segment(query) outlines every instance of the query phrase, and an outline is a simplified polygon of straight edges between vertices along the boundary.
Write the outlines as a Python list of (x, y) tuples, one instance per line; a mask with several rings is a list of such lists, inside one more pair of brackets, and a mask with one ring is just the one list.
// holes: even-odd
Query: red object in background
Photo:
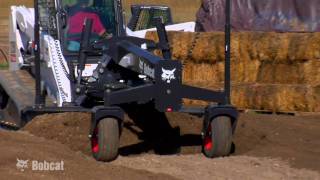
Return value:
[(170, 107), (169, 107), (165, 110), (168, 112), (173, 112), (173, 109)]
[(74, 15), (70, 17), (69, 16), (69, 21), (68, 26), (69, 24), (68, 34), (79, 34), (82, 32), (83, 24), (86, 18), (94, 20), (93, 21), (92, 32), (98, 35), (99, 35), (105, 32), (105, 29), (101, 22), (99, 17), (97, 14), (89, 12), (79, 12)]
[(10, 61), (12, 62), (16, 62), (16, 55), (14, 54), (13, 53), (10, 57)]

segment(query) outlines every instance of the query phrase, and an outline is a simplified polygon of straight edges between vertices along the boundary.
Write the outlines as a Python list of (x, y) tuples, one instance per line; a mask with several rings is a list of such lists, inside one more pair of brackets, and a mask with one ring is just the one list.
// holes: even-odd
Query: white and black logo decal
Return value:
[(177, 79), (176, 78), (174, 74), (175, 70), (176, 72), (176, 68), (172, 70), (167, 70), (163, 68), (162, 69), (162, 76), (161, 76), (163, 81), (166, 81), (167, 83), (171, 83), (171, 80)]

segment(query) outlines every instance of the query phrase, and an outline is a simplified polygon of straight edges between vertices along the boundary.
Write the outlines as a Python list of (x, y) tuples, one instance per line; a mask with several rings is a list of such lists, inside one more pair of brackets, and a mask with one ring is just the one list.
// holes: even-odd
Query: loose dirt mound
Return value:
[[(238, 127), (235, 137), (236, 150), (235, 155), (243, 155), (274, 158), (280, 158), (289, 162), (293, 167), (304, 168), (320, 171), (320, 127), (319, 116), (311, 117), (271, 116), (273, 115), (247, 115), (243, 114), (239, 120)], [(39, 116), (23, 129), (38, 136), (56, 140), (68, 146), (73, 150), (83, 152), (90, 155), (89, 144), (87, 137), (90, 118), (88, 114), (70, 113), (65, 114)], [(176, 143), (181, 145), (181, 154), (197, 154), (201, 153), (201, 138), (200, 133), (202, 126), (202, 121), (198, 118), (184, 114), (174, 113), (169, 113), (167, 116), (172, 126), (180, 126), (181, 132), (180, 138)], [(125, 122), (125, 126), (121, 138), (121, 147), (120, 151), (123, 156), (152, 152), (152, 148), (149, 143), (139, 138), (141, 131), (128, 117)]]
[[(148, 172), (144, 170), (134, 170), (126, 167), (114, 165), (98, 163), (90, 157), (86, 156), (81, 153), (77, 153), (71, 150), (66, 146), (54, 141), (34, 136), (25, 132), (9, 132), (0, 130), (0, 155), (0, 176), (12, 179), (80, 179), (134, 179), (138, 180), (143, 179), (176, 179), (173, 177), (168, 175)], [(64, 171), (45, 172), (33, 171), (31, 169), (31, 162), (32, 160), (52, 162), (57, 162), (64, 161)], [(17, 158), (23, 160), (29, 160), (29, 166), (23, 172), (17, 169), (16, 166)]]
[(113, 163), (119, 165), (126, 164), (126, 166), (134, 169), (143, 170), (147, 169), (152, 172), (157, 173), (165, 173), (181, 179), (188, 180), (201, 179), (205, 180), (212, 179), (281, 179), (316, 179), (320, 177), (317, 173), (304, 170), (291, 169), (287, 164), (281, 161), (264, 158), (260, 158), (241, 156), (226, 158), (209, 159), (198, 154), (196, 155), (172, 156), (163, 156), (161, 157), (153, 155), (145, 155), (142, 157), (137, 157), (121, 158)]
[[(192, 116), (177, 113), (167, 114), (173, 126), (179, 125), (181, 129), (181, 136), (179, 142), (182, 146), (182, 156), (160, 156), (149, 154), (144, 154), (133, 156), (122, 156), (110, 164), (105, 164), (94, 161), (91, 157), (83, 154), (88, 152), (87, 145), (88, 141), (86, 137), (90, 118), (89, 114), (79, 113), (65, 113), (63, 114), (39, 116), (24, 128), (33, 134), (44, 138), (37, 137), (25, 132), (14, 132), (0, 131), (1, 140), (0, 141), (1, 165), (0, 172), (1, 176), (9, 176), (17, 179), (38, 178), (54, 179), (61, 178), (86, 179), (177, 179), (209, 179), (213, 177), (224, 179), (246, 179), (250, 178), (269, 179), (320, 179), (319, 173), (308, 170), (291, 168), (279, 158), (286, 160), (295, 167), (313, 169), (319, 172), (320, 152), (319, 132), (320, 124), (317, 117), (310, 117), (303, 120), (295, 117), (277, 116), (243, 115), (240, 120), (235, 140), (237, 147), (236, 156), (226, 158), (210, 159), (204, 158), (200, 153), (200, 147), (201, 139), (199, 135), (202, 123)], [(29, 169), (23, 172), (15, 168), (16, 158), (22, 159), (56, 161), (65, 160), (65, 172), (34, 172)], [(126, 119), (125, 126), (121, 139), (122, 147), (127, 149), (129, 155), (147, 152), (145, 146), (131, 129), (139, 131), (130, 119)], [(248, 155), (262, 157), (266, 158), (248, 157)], [(277, 158), (277, 160), (269, 158)]]
[(91, 153), (90, 148), (90, 142), (88, 136), (90, 125), (90, 114), (82, 113), (68, 113), (66, 114), (47, 114), (40, 116), (36, 117), (32, 122), (27, 125), (24, 129), (37, 136), (45, 138), (54, 140), (66, 145), (74, 151), (77, 151), (89, 154)]
[[(213, 177), (221, 179), (246, 179), (250, 178), (269, 179), (315, 179), (320, 178), (319, 174), (313, 171), (292, 169), (285, 163), (278, 160), (274, 160), (263, 158), (258, 158), (242, 156), (228, 158), (208, 159), (200, 155), (172, 156), (143, 155), (134, 157), (121, 157), (116, 161), (109, 164), (100, 163), (82, 154), (71, 151), (68, 147), (54, 141), (36, 137), (25, 132), (10, 132), (0, 131), (1, 138), (0, 142), (1, 148), (0, 153), (4, 156), (1, 156), (0, 173), (1, 177), (10, 177), (10, 179), (39, 179), (43, 178), (48, 179), (137, 179), (159, 179), (163, 180), (170, 179), (210, 179)], [(43, 161), (41, 160), (56, 162), (64, 161), (64, 171), (60, 172), (41, 172), (31, 171), (31, 164), (23, 171), (17, 169), (15, 165), (16, 163), (16, 158), (30, 161), (34, 160)]]

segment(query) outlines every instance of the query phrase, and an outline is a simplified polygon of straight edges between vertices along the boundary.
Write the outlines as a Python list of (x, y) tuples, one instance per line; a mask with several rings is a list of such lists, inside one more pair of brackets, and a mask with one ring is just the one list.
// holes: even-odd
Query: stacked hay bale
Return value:
[[(320, 33), (289, 33), (245, 32), (235, 32), (232, 36), (232, 51), (231, 58), (232, 64), (231, 68), (232, 76), (232, 102), (241, 109), (254, 109), (276, 111), (297, 111), (320, 112)], [(224, 78), (224, 33), (219, 32), (197, 33), (175, 32), (168, 32), (169, 39), (174, 59), (182, 60), (184, 65), (184, 82), (189, 84), (206, 87), (212, 89), (219, 89), (222, 85)], [(155, 32), (148, 32), (147, 38), (157, 41), (157, 36)], [(193, 101), (186, 101), (190, 104), (204, 104), (203, 102)]]

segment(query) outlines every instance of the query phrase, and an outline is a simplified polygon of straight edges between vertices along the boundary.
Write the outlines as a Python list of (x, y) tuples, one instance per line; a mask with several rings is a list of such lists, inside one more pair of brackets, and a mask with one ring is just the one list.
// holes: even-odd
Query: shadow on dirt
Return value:
[[(130, 107), (124, 107), (125, 110), (129, 117), (134, 123), (126, 122), (124, 125), (124, 127), (136, 135), (142, 142), (128, 146), (123, 147), (119, 149), (120, 154), (124, 156), (128, 155), (139, 154), (147, 152), (153, 150), (155, 154), (167, 155), (180, 153), (181, 146), (200, 146), (202, 142), (201, 135), (187, 134), (180, 136), (180, 128), (171, 126), (165, 114), (160, 112), (156, 110), (152, 104), (147, 104), (145, 105), (139, 105), (134, 108)], [(136, 126), (142, 131), (140, 131), (135, 128)]]

